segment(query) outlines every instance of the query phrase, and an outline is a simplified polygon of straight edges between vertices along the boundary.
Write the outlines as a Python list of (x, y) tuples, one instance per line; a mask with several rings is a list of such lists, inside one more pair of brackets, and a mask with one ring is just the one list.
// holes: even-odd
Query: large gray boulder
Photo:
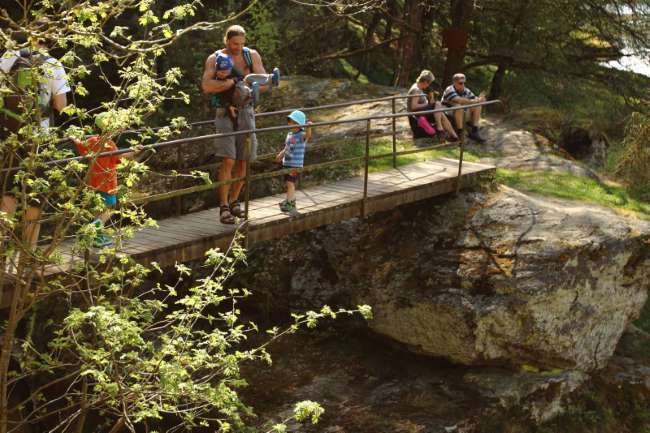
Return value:
[(252, 253), (253, 274), (257, 265), (278, 270), (274, 281), (247, 281), (252, 288), (268, 284), (282, 292), (275, 299), (285, 299), (294, 310), (329, 303), (366, 303), (373, 306), (375, 319), (368, 323), (374, 331), (406, 345), (417, 352), (467, 365), (524, 365), (544, 369), (559, 368), (586, 371), (604, 367), (626, 326), (637, 317), (646, 300), (650, 283), (650, 224), (596, 206), (527, 195), (502, 186), (498, 191), (470, 193), (409, 206), (365, 220), (352, 220), (259, 248)]
[[(405, 343), (425, 353), (465, 364), (504, 363), (589, 370), (602, 367), (612, 354), (621, 335), (628, 324), (637, 317), (645, 302), (650, 284), (650, 224), (622, 217), (599, 207), (528, 196), (504, 187), (501, 192), (490, 196), (475, 194), (454, 200), (435, 209), (428, 224), (430, 252), (424, 247), (406, 263), (398, 259), (391, 273), (357, 298), (375, 306), (375, 319), (369, 325), (378, 332)], [(445, 238), (448, 246), (436, 248)], [(392, 290), (398, 280), (401, 290)]]

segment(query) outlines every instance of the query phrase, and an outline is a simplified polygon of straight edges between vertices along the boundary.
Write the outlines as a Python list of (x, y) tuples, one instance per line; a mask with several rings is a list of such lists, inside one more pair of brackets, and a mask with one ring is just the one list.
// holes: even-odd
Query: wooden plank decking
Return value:
[[(281, 237), (294, 233), (360, 216), (363, 202), (363, 177), (359, 176), (341, 181), (310, 187), (296, 192), (298, 214), (291, 215), (281, 212), (277, 204), (284, 198), (284, 194), (260, 198), (250, 201), (248, 239), (249, 244)], [(218, 208), (211, 209), (158, 221), (158, 228), (144, 229), (123, 245), (122, 251), (143, 263), (155, 261), (162, 265), (166, 265), (203, 258), (206, 250), (216, 247), (227, 248), (234, 234), (236, 226), (219, 223)], [(402, 205), (455, 191), (458, 168), (458, 160), (444, 159), (421, 162), (369, 175), (366, 213), (388, 210)], [(483, 164), (463, 162), (462, 186), (474, 185), (481, 174), (494, 172), (495, 167)], [(70, 266), (77, 259), (72, 255), (67, 255), (65, 264), (61, 267), (52, 268), (48, 273), (55, 274)]]

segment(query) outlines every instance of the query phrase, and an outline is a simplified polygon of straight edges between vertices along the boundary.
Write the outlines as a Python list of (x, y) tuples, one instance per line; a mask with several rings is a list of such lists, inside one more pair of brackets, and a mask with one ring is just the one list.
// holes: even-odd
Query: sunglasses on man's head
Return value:
[(464, 85), (465, 83), (465, 81), (459, 81), (458, 84)]

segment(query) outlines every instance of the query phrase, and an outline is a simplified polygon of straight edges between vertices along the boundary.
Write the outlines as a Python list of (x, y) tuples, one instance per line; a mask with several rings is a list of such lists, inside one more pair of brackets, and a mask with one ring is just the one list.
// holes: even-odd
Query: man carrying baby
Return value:
[[(249, 73), (266, 74), (259, 52), (245, 46), (245, 31), (241, 26), (233, 25), (227, 29), (224, 38), (225, 47), (210, 55), (205, 62), (201, 85), (204, 93), (222, 96), (217, 99), (216, 103), (215, 124), (217, 133), (225, 133), (252, 128), (248, 121), (244, 123), (233, 121), (231, 114), (239, 117), (244, 113), (246, 118), (254, 118), (254, 107), (252, 99), (242, 107), (236, 109), (246, 111), (239, 114), (223, 104), (221, 99), (228, 100), (227, 96), (237, 84), (237, 77), (221, 78), (233, 74), (227, 74), (225, 68), (218, 73), (219, 67), (225, 67), (227, 62), (222, 59), (226, 55), (232, 60), (232, 68), (245, 77)], [(217, 150), (217, 155), (223, 158), (218, 171), (218, 181), (231, 180), (233, 166), (235, 170), (235, 177), (245, 177), (248, 163), (256, 159), (257, 141), (255, 134), (245, 134), (232, 136), (216, 138)], [(226, 224), (235, 224), (235, 217), (244, 217), (244, 211), (238, 200), (244, 183), (240, 181), (236, 183), (219, 186), (218, 192), (220, 211), (220, 222)], [(267, 86), (259, 86), (262, 92), (266, 90)], [(218, 65), (218, 58), (223, 66)]]

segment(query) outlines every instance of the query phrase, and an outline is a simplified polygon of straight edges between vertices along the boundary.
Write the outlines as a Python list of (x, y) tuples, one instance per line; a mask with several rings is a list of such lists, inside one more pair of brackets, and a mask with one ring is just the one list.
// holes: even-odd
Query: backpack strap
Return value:
[(17, 53), (17, 60), (13, 64), (9, 72), (10, 74), (20, 65), (20, 61), (27, 62), (31, 65), (41, 66), (53, 57), (36, 52), (35, 52), (28, 48), (21, 48)]
[(21, 66), (21, 62), (28, 62), (31, 60), (32, 54), (31, 50), (28, 48), (23, 48), (15, 53), (16, 58), (10, 69), (8, 73), (10, 74), (14, 73), (17, 68)]
[(243, 57), (245, 62), (251, 73), (253, 72), (253, 63), (251, 53), (249, 48), (244, 46), (243, 51)]

